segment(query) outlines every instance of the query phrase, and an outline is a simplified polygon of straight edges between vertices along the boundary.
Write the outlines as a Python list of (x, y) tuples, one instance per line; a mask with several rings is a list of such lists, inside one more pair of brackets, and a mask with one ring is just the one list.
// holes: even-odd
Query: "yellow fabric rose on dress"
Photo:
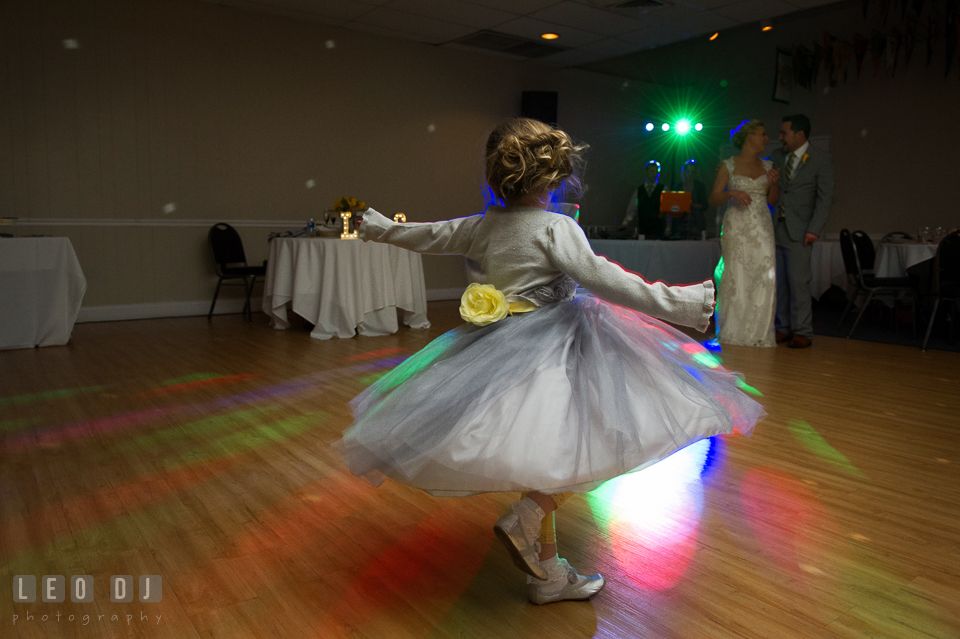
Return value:
[(478, 326), (485, 326), (502, 319), (508, 314), (509, 306), (504, 295), (492, 285), (484, 285), (472, 282), (467, 288), (461, 299), (460, 313), (463, 320)]

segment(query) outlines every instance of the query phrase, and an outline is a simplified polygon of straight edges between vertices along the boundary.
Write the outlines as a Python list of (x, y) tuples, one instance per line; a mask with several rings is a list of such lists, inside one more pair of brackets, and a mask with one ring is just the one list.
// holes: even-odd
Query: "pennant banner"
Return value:
[(871, 50), (872, 64), (875, 77), (887, 46), (887, 39), (885, 35), (876, 31), (872, 34), (871, 43)]
[(867, 38), (859, 34), (855, 34), (853, 46), (856, 63), (857, 78), (859, 79), (862, 67), (870, 42)]
[(904, 56), (904, 68), (908, 67), (914, 51), (916, 43), (916, 24), (909, 24), (904, 35), (903, 44), (905, 53)]
[(813, 48), (813, 55), (814, 59), (813, 64), (813, 76), (812, 80), (814, 85), (816, 85), (821, 65), (821, 61), (823, 58), (823, 49), (821, 45), (817, 43), (814, 43)]
[(958, 37), (960, 37), (958, 33), (958, 21), (956, 15), (948, 15), (945, 26), (945, 45), (946, 63), (944, 75), (945, 79), (948, 76), (954, 60), (957, 49)]
[(897, 62), (902, 40), (901, 34), (896, 30), (891, 34), (887, 35), (886, 56), (887, 68), (892, 75), (895, 73)]

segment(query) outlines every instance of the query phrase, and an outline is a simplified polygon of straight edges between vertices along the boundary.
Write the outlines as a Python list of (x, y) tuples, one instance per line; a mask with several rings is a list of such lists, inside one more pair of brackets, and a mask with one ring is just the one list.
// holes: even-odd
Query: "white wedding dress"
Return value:
[[(751, 205), (744, 207), (732, 200), (724, 218), (721, 237), (723, 268), (718, 287), (717, 320), (718, 339), (721, 344), (766, 347), (775, 347), (776, 271), (775, 239), (772, 217), (767, 205), (768, 179), (766, 174), (754, 179), (734, 174), (734, 159), (729, 158), (723, 161), (729, 173), (728, 190), (740, 190), (749, 194), (752, 200)], [(765, 171), (769, 171), (773, 166), (771, 161), (763, 160)]]

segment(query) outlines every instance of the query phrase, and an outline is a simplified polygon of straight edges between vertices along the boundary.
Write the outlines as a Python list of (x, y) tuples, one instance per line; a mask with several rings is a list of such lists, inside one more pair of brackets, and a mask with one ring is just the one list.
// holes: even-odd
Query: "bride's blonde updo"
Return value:
[(575, 145), (566, 133), (536, 120), (525, 118), (512, 118), (501, 123), (492, 131), (487, 141), (485, 153), (485, 165), (486, 179), (496, 195), (505, 200), (518, 200), (527, 195), (551, 192), (565, 185), (576, 192), (580, 190), (579, 168), (582, 162), (582, 153), (588, 145)]
[(750, 119), (744, 121), (735, 129), (731, 132), (732, 136), (732, 143), (735, 148), (742, 149), (747, 137), (759, 128), (764, 126), (762, 121), (758, 119)]

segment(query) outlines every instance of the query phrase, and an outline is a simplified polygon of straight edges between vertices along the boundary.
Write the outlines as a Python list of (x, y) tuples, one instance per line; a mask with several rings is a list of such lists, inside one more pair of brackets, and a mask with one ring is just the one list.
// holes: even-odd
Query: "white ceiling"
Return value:
[[(542, 42), (540, 35), (546, 32), (558, 33), (560, 38), (550, 43), (568, 49), (536, 60), (555, 66), (575, 66), (668, 44), (830, 3), (837, 0), (661, 0), (661, 7), (618, 8), (626, 0), (202, 0), (207, 2), (281, 14), (347, 28), (448, 47), (464, 48), (453, 41), (481, 30), (490, 30)], [(470, 47), (469, 50), (522, 59), (517, 56)]]

